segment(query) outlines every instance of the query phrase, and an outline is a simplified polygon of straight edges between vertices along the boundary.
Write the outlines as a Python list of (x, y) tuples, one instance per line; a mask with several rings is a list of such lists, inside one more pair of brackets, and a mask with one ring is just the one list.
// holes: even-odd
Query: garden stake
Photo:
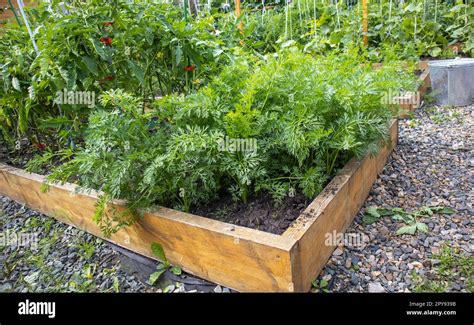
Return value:
[(37, 46), (29, 24), (28, 20), (26, 16), (23, 8), (24, 4), (23, 5), (23, 0), (17, 0), (18, 6), (24, 22), (26, 26), (31, 40), (34, 48), (38, 56), (39, 52), (38, 48)]
[(389, 20), (391, 20), (392, 8), (392, 0), (390, 0), (389, 5)]
[(184, 13), (184, 17), (185, 21), (189, 20), (186, 18), (188, 18), (187, 11), (187, 1), (189, 0), (183, 0)]
[[(240, 19), (241, 15), (241, 4), (240, 0), (236, 0), (236, 13), (237, 19)], [(243, 25), (242, 21), (239, 21), (238, 27), (241, 33), (243, 32)]]
[(300, 27), (302, 27), (303, 23), (302, 19), (301, 8), (300, 0), (298, 0), (298, 8), (300, 23)]
[(198, 16), (200, 11), (199, 10), (199, 1), (197, 0), (193, 0), (196, 12), (196, 16)]
[(366, 47), (368, 44), (368, 15), (367, 0), (362, 0), (363, 22), (362, 20), (363, 30), (363, 42)]
[(8, 0), (8, 2), (10, 6), (10, 8), (14, 14), (16, 20), (18, 25), (21, 26), (22, 26), (19, 19), (16, 11), (12, 3), (11, 4), (11, 0)]
[(317, 21), (316, 12), (316, 0), (313, 0), (313, 6), (314, 22), (314, 38), (316, 38)]
[(425, 22), (426, 10), (426, 0), (423, 0), (423, 17), (422, 21), (423, 23)]
[[(289, 16), (289, 25), (290, 39), (292, 39), (292, 21), (291, 10), (291, 6), (288, 4)], [(291, 1), (289, 0), (288, 0), (288, 3)]]
[(305, 0), (305, 8), (306, 6), (305, 14), (305, 18), (307, 21), (310, 17), (310, 11), (309, 7), (308, 0)]
[(417, 15), (415, 11), (414, 26), (414, 42), (416, 43), (417, 26)]

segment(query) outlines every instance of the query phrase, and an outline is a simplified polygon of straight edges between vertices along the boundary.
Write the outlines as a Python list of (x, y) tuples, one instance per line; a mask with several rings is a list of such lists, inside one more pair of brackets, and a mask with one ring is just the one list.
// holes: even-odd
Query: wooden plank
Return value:
[(320, 272), (336, 247), (325, 244), (326, 234), (343, 233), (351, 223), (364, 202), (378, 174), (382, 170), (385, 163), (398, 138), (398, 122), (394, 119), (391, 126), (391, 146), (382, 148), (378, 155), (372, 156), (366, 156), (363, 160), (352, 159), (344, 168), (326, 187), (323, 191), (307, 208), (297, 220), (282, 236), (298, 240), (298, 245), (294, 253), (299, 256), (292, 256), (293, 268), (299, 270), (293, 274), (294, 278), (295, 290), (300, 291), (306, 291), (310, 289), (311, 283)]
[(431, 85), (430, 75), (429, 74), (429, 70), (425, 70), (420, 76), (419, 79), (421, 82), (421, 84), (418, 90), (420, 93), (422, 98), (425, 95)]
[[(157, 242), (163, 245), (166, 254), (171, 263), (180, 266), (186, 271), (206, 279), (240, 291), (293, 291), (291, 251), (297, 242), (293, 239), (247, 228), (232, 225), (166, 208), (156, 208), (145, 211), (144, 216), (134, 225), (126, 228), (111, 236), (108, 240), (118, 245), (153, 258), (150, 248), (152, 242)], [(47, 193), (43, 193), (39, 190), (45, 177), (35, 174), (31, 174), (15, 168), (0, 164), (0, 195), (7, 196), (33, 209), (102, 238), (103, 236), (96, 224), (92, 220), (98, 193), (82, 194), (74, 194), (76, 187), (71, 184), (51, 186)], [(120, 212), (124, 202), (115, 202), (115, 208)]]
[[(417, 64), (416, 66), (418, 70), (422, 70), (423, 71), (428, 69), (428, 64), (429, 60), (420, 60)], [(379, 63), (372, 63), (372, 68), (375, 70), (379, 70), (383, 67), (383, 63), (377, 62)], [(405, 61), (401, 61), (401, 68), (406, 69), (407, 69), (410, 67), (410, 63)]]
[[(343, 169), (308, 207), (291, 227), (281, 236), (229, 224), (161, 207), (146, 210), (143, 217), (137, 223), (118, 232), (107, 239), (115, 244), (153, 258), (150, 248), (152, 241), (162, 244), (169, 259), (172, 263), (195, 275), (240, 291), (308, 291), (312, 281), (325, 264), (335, 247), (325, 245), (325, 235), (334, 231), (342, 234), (350, 224), (365, 200), (378, 172), (383, 168), (390, 150), (384, 147), (378, 155), (361, 160), (353, 159)], [(102, 238), (102, 234), (92, 218), (99, 193), (92, 191), (88, 193), (75, 193), (77, 188), (74, 184), (54, 185), (45, 194), (39, 189), (45, 178), (40, 175), (27, 173), (19, 169), (0, 164), (0, 195), (5, 195), (36, 210)], [(392, 139), (395, 144), (397, 137), (397, 124), (395, 120), (391, 128)], [(111, 208), (119, 212), (123, 209), (124, 203), (117, 200)]]
[(423, 71), (428, 69), (428, 64), (429, 60), (422, 60), (418, 62), (418, 69)]
[[(399, 115), (400, 118), (408, 118), (411, 116), (411, 112), (414, 112), (421, 105), (423, 97), (426, 93), (431, 84), (429, 77), (428, 64), (429, 60), (422, 60), (417, 63), (417, 68), (423, 72), (419, 77), (420, 85), (416, 92), (408, 92), (402, 95), (393, 98), (393, 104), (399, 105), (402, 111)], [(379, 70), (383, 67), (383, 63), (373, 63), (371, 67), (375, 70)], [(408, 68), (408, 63), (406, 62), (401, 66), (404, 68)]]
[[(239, 0), (235, 0), (235, 10), (237, 19), (240, 19), (241, 15), (241, 1)], [(238, 25), (238, 29), (239, 29), (242, 34), (243, 32), (243, 23), (241, 20)]]
[(408, 93), (395, 99), (400, 102), (400, 106), (402, 110), (406, 111), (406, 113), (401, 113), (399, 118), (406, 118), (410, 117), (410, 113), (415, 111), (421, 104), (424, 96), (428, 90), (431, 85), (430, 77), (429, 74), (429, 70), (425, 70), (419, 77), (420, 85), (416, 93)]

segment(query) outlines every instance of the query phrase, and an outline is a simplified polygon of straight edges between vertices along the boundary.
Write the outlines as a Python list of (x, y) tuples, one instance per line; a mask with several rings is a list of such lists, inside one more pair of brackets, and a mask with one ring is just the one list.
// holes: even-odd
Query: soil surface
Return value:
[[(44, 154), (44, 150), (47, 148), (43, 148), (37, 144), (31, 144), (27, 139), (22, 139), (17, 145), (19, 149), (10, 148), (10, 150), (3, 146), (0, 149), (0, 162), (17, 168), (24, 169), (27, 167), (27, 163), (35, 157), (35, 156)], [(47, 174), (52, 166), (43, 166), (37, 173), (43, 174)], [(59, 165), (59, 160), (52, 161), (53, 165)]]
[(191, 213), (233, 224), (276, 234), (282, 234), (289, 226), (300, 215), (310, 202), (304, 195), (297, 193), (292, 197), (287, 197), (280, 203), (276, 203), (269, 194), (263, 194), (252, 198), (246, 203), (233, 201), (230, 195), (206, 205), (192, 209)]

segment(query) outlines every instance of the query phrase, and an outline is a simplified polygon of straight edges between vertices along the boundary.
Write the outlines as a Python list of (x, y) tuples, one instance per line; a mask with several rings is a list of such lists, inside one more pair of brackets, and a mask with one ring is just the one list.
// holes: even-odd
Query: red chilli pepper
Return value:
[(112, 22), (104, 22), (103, 25), (107, 27), (107, 26), (111, 26), (115, 23), (111, 21)]
[(191, 72), (195, 70), (196, 66), (194, 65), (189, 65), (191, 66), (186, 66), (184, 67), (184, 71), (189, 72)]
[(102, 83), (114, 80), (114, 76), (110, 75), (109, 75), (105, 77), (104, 78), (99, 80), (100, 83)]
[(46, 147), (46, 145), (42, 143), (34, 143), (34, 146), (41, 150), (44, 150)]
[(104, 37), (101, 37), (100, 39), (100, 43), (101, 41), (104, 45), (108, 46), (111, 46), (112, 42), (112, 38), (108, 36)]

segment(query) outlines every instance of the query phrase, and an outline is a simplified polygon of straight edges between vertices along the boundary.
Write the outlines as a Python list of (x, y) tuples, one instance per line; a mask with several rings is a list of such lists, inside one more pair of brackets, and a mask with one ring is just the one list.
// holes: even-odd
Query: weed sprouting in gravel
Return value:
[(474, 292), (474, 258), (468, 254), (455, 247), (451, 247), (445, 243), (442, 247), (439, 253), (432, 256), (432, 262), (437, 261), (426, 278), (420, 275), (416, 271), (412, 271), (411, 276), (415, 286), (414, 291), (417, 292), (446, 292), (451, 287), (453, 283), (467, 283), (466, 287), (469, 292)]

